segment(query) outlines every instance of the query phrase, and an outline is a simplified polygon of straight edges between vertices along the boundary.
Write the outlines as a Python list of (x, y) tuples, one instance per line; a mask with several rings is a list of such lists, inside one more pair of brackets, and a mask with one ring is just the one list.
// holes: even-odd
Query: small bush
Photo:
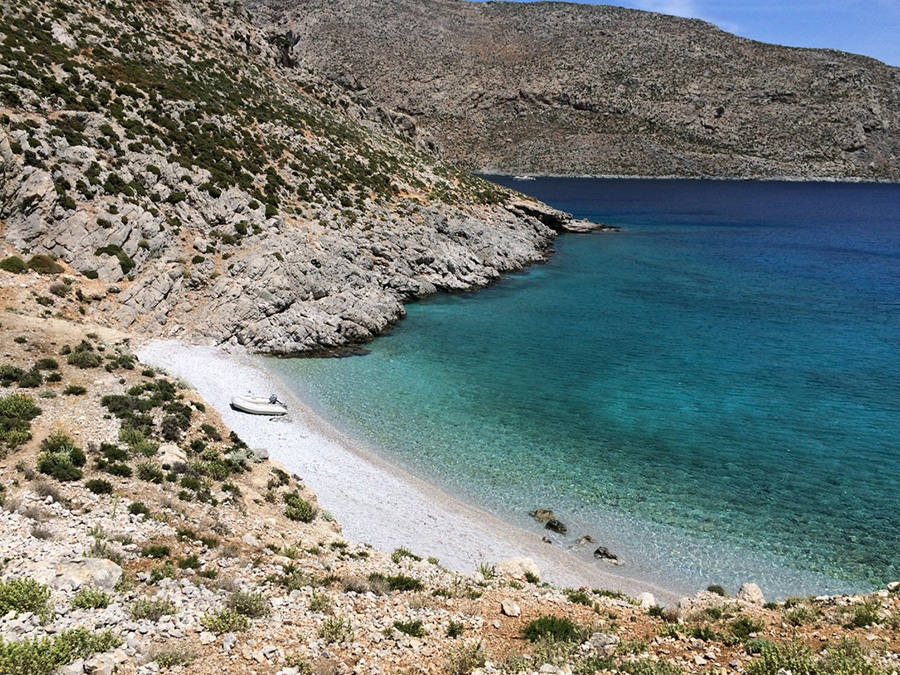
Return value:
[(109, 595), (100, 589), (92, 587), (82, 587), (71, 600), (71, 605), (73, 608), (86, 609), (102, 609), (107, 607), (110, 603), (110, 599)]
[(418, 562), (422, 560), (422, 558), (414, 554), (406, 548), (401, 547), (394, 550), (391, 556), (391, 558), (394, 563), (398, 563), (404, 558), (408, 558)]
[(20, 258), (16, 256), (11, 256), (0, 260), (0, 269), (11, 273), (20, 274), (26, 272), (28, 268), (27, 264)]
[(619, 666), (619, 670), (630, 675), (682, 675), (683, 671), (680, 667), (667, 661), (637, 660), (639, 661), (627, 661)]
[(43, 452), (38, 456), (37, 463), (37, 467), (40, 472), (49, 475), (62, 482), (78, 480), (83, 477), (83, 471), (73, 463), (71, 456), (67, 453), (61, 452)]
[(745, 616), (739, 616), (731, 623), (730, 627), (731, 633), (742, 640), (748, 639), (751, 633), (756, 633), (762, 631), (765, 627), (765, 623), (761, 620)]
[(67, 355), (67, 362), (69, 365), (73, 365), (81, 369), (96, 368), (100, 366), (102, 362), (101, 357), (91, 351), (78, 351), (76, 350)]
[(323, 613), (328, 611), (331, 606), (331, 601), (329, 596), (324, 593), (313, 592), (309, 602), (309, 610), (312, 612), (319, 612)]
[(230, 595), (226, 601), (226, 607), (244, 616), (251, 618), (261, 618), (269, 615), (270, 610), (268, 601), (262, 594), (240, 591)]
[(456, 638), (462, 635), (465, 627), (463, 623), (451, 620), (448, 624), (446, 631), (446, 635), (451, 638)]
[(353, 638), (353, 633), (352, 624), (349, 619), (345, 619), (337, 617), (331, 617), (326, 619), (318, 627), (316, 633), (317, 638), (322, 639), (328, 644), (350, 642)]
[(486, 660), (484, 645), (480, 642), (471, 642), (452, 646), (447, 653), (447, 672), (451, 675), (468, 675), (478, 668), (484, 667)]
[(150, 583), (155, 584), (166, 578), (175, 578), (176, 574), (175, 568), (172, 563), (167, 561), (167, 562), (154, 568), (151, 570)]
[(219, 634), (230, 632), (238, 632), (245, 631), (249, 628), (250, 624), (247, 617), (229, 608), (224, 608), (215, 612), (208, 612), (200, 619), (200, 623), (214, 633)]
[(150, 512), (147, 506), (142, 502), (132, 502), (128, 508), (129, 512), (133, 515), (138, 515), (140, 514), (149, 515)]
[(707, 587), (707, 591), (718, 595), (726, 598), (729, 597), (726, 591), (722, 585), (717, 584), (713, 584)]
[(188, 665), (194, 661), (196, 657), (192, 652), (186, 649), (161, 649), (153, 653), (151, 657), (161, 669), (167, 669), (175, 666), (184, 665)]
[(61, 666), (79, 659), (86, 659), (98, 652), (102, 653), (121, 644), (123, 640), (119, 634), (109, 631), (94, 634), (81, 627), (64, 631), (53, 637), (38, 638), (6, 643), (0, 640), (0, 671), (6, 675), (50, 675)]
[(424, 628), (422, 620), (415, 620), (407, 622), (396, 621), (393, 623), (393, 627), (400, 632), (413, 637), (419, 638), (423, 637), (427, 634)]
[(37, 361), (34, 366), (34, 370), (58, 370), (59, 364), (55, 359), (49, 358), (42, 358)]
[(112, 494), (113, 490), (112, 484), (103, 479), (95, 478), (85, 482), (85, 487), (95, 494)]
[(58, 274), (64, 271), (64, 268), (48, 255), (39, 254), (31, 257), (27, 263), (28, 267), (39, 274)]
[(63, 391), (63, 395), (72, 396), (82, 395), (88, 392), (86, 388), (80, 385), (76, 385), (72, 384), (67, 386)]
[(138, 477), (142, 480), (156, 484), (161, 484), (165, 477), (161, 468), (156, 462), (148, 461), (143, 461), (138, 463), (137, 467), (138, 473)]
[(39, 616), (43, 620), (49, 619), (52, 613), (51, 597), (50, 588), (28, 577), (13, 577), (6, 581), (0, 581), (0, 616), (12, 611), (18, 613), (30, 612)]
[(746, 670), (751, 675), (775, 675), (782, 670), (788, 670), (794, 675), (812, 675), (815, 671), (815, 660), (809, 648), (797, 642), (787, 644), (770, 646), (766, 645), (762, 647), (759, 657), (747, 665)]
[(155, 544), (145, 547), (142, 551), (142, 555), (146, 557), (158, 559), (164, 558), (169, 556), (171, 551), (170, 546)]
[(129, 610), (130, 616), (135, 620), (140, 620), (145, 619), (155, 622), (164, 616), (169, 615), (173, 615), (177, 612), (175, 606), (167, 600), (161, 599), (150, 599), (144, 598), (136, 601)]
[(523, 636), (532, 643), (544, 638), (559, 642), (578, 642), (583, 636), (583, 629), (566, 617), (562, 618), (551, 616), (543, 616), (528, 623), (522, 630)]
[(589, 607), (593, 605), (593, 599), (585, 592), (581, 590), (575, 590), (567, 587), (564, 592), (570, 602), (583, 605)]
[(284, 494), (283, 498), (286, 505), (285, 514), (289, 519), (309, 523), (314, 519), (316, 514), (315, 510), (309, 502), (304, 500), (297, 492)]
[(373, 573), (369, 575), (368, 580), (374, 584), (382, 584), (392, 591), (417, 591), (423, 589), (423, 584), (416, 579), (405, 575), (385, 575), (378, 573)]
[(852, 618), (848, 624), (849, 628), (861, 628), (870, 626), (874, 624), (878, 623), (878, 606), (872, 603), (866, 602), (855, 607)]

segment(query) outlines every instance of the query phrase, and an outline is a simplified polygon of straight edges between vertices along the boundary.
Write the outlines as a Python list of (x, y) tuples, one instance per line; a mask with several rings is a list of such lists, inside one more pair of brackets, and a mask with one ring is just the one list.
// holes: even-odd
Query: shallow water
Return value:
[(680, 588), (758, 581), (769, 596), (867, 589), (900, 578), (900, 474), (896, 469), (900, 431), (900, 185), (545, 179), (518, 183), (497, 178), (579, 216), (625, 227), (623, 233), (561, 236), (551, 261), (476, 293), (438, 296), (407, 307), (409, 316), (391, 334), (376, 340), (365, 358), (271, 361), (323, 415), (345, 426), (390, 459), (517, 524), (536, 529), (526, 512), (537, 507), (551, 507), (571, 529), (561, 546), (586, 533), (624, 558), (628, 574)]

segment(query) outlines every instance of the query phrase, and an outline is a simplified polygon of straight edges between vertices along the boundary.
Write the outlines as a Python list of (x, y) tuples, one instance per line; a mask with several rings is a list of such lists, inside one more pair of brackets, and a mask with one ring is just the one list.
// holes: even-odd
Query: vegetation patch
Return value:
[(110, 630), (95, 634), (81, 627), (64, 631), (54, 637), (46, 637), (6, 643), (0, 640), (0, 671), (6, 675), (49, 675), (61, 666), (79, 659), (86, 659), (96, 653), (101, 653), (120, 645), (123, 641), (120, 635)]

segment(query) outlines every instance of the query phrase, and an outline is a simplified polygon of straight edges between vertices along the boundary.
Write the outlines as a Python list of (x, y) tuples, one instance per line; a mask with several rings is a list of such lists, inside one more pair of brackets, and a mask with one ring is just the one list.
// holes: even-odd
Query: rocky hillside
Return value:
[(291, 675), (529, 673), (669, 675), (712, 673), (775, 675), (786, 670), (803, 675), (892, 675), (900, 669), (900, 597), (897, 585), (867, 596), (806, 598), (766, 604), (759, 589), (747, 584), (731, 599), (717, 586), (663, 609), (645, 593), (639, 601), (602, 588), (556, 588), (541, 582), (541, 570), (525, 559), (484, 562), (478, 570), (452, 571), (403, 547), (388, 553), (343, 539), (340, 527), (298, 477), (266, 457), (265, 448), (248, 448), (190, 387), (138, 362), (128, 349), (128, 336), (109, 329), (43, 316), (30, 299), (49, 283), (65, 284), (66, 277), (0, 271), (0, 345), (0, 672), (9, 675), (151, 675), (163, 671), (211, 675), (225, 672)]
[(556, 232), (567, 227), (568, 216), (477, 179), (416, 150), (407, 138), (408, 118), (359, 99), (296, 65), (287, 36), (256, 27), (237, 5), (223, 2), (41, 2), (1, 2), (0, 37), (0, 222), (5, 270), (21, 271), (30, 256), (49, 256), (73, 275), (100, 282), (76, 299), (84, 316), (139, 332), (193, 337), (215, 343), (231, 340), (260, 351), (290, 353), (335, 347), (370, 338), (403, 316), (402, 302), (443, 290), (467, 289), (492, 282), (502, 273), (543, 259)]
[(471, 170), (512, 174), (643, 175), (900, 179), (900, 70), (864, 57), (834, 51), (784, 48), (735, 37), (703, 22), (607, 6), (562, 3), (464, 2), (460, 0), (248, 0), (248, 6), (282, 31), (291, 31), (294, 57), (371, 102), (404, 112), (414, 122), (419, 143), (439, 148), (444, 156)]

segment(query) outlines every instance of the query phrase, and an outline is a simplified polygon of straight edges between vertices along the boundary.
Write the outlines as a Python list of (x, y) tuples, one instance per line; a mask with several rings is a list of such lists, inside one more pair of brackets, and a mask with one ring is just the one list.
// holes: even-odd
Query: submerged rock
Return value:
[(545, 528), (560, 534), (567, 534), (567, 526), (560, 521), (554, 518), (546, 522)]
[(540, 508), (529, 513), (537, 522), (541, 523), (545, 523), (556, 518), (552, 510)]

